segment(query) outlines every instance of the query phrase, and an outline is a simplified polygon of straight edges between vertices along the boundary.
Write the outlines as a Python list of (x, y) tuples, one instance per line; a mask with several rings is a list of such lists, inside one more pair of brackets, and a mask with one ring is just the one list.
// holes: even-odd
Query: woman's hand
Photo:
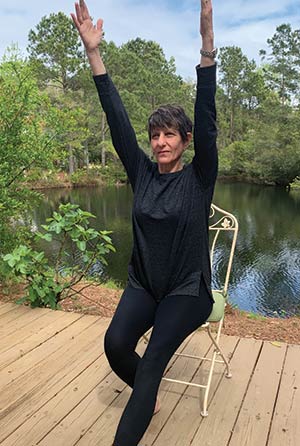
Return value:
[[(212, 1), (210, 0), (201, 0), (201, 5), (200, 26), (200, 33), (202, 37), (203, 43), (212, 43), (213, 45), (214, 36), (213, 29), (212, 8)], [(211, 48), (204, 48), (208, 50), (213, 49)]]
[(97, 50), (103, 36), (103, 20), (99, 18), (95, 27), (92, 21), (86, 4), (84, 0), (80, 0), (78, 4), (76, 1), (75, 6), (76, 16), (71, 12), (71, 16), (76, 27), (79, 33), (87, 53), (92, 53)]
[[(200, 26), (200, 33), (202, 37), (202, 50), (210, 52), (214, 49), (214, 34), (213, 29), (212, 6), (212, 0), (201, 0)], [(215, 63), (214, 59), (202, 54), (200, 64), (202, 67), (214, 65)]]

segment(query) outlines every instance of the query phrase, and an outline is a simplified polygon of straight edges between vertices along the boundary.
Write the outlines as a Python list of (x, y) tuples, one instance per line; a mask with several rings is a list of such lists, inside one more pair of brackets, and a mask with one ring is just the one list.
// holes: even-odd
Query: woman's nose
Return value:
[(162, 132), (159, 136), (158, 140), (158, 144), (161, 146), (165, 145), (165, 136)]

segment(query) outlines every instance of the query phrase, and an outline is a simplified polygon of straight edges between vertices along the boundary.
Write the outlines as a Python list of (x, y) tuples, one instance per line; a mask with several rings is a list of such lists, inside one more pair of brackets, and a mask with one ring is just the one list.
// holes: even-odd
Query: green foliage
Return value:
[(300, 176), (298, 176), (291, 182), (290, 187), (293, 190), (300, 190)]
[(56, 139), (56, 161), (58, 165), (68, 171), (72, 175), (77, 167), (82, 167), (85, 163), (85, 151), (84, 142), (90, 135), (89, 129), (87, 126), (87, 114), (85, 110), (76, 103), (71, 93), (67, 93), (59, 97), (59, 100), (56, 99), (55, 103), (56, 107), (52, 115), (52, 124), (58, 136)]
[[(219, 122), (220, 173), (272, 184), (286, 185), (293, 180), (300, 171), (300, 117), (299, 110), (295, 107), (299, 82), (300, 68), (300, 59), (299, 46), (295, 43), (299, 41), (300, 30), (292, 31), (290, 25), (281, 25), (277, 30), (272, 39), (267, 39), (272, 51), (267, 58), (269, 63), (258, 69), (253, 61), (248, 61), (239, 47), (229, 47), (221, 48), (220, 55), (220, 68), (221, 76), (220, 83), (223, 88), (217, 90), (217, 107), (219, 111)], [(265, 57), (267, 52), (261, 52)]]
[(89, 169), (83, 168), (76, 170), (71, 176), (71, 183), (76, 186), (84, 186), (99, 185), (103, 184), (103, 181), (101, 173), (101, 168), (95, 168), (92, 166), (90, 166)]
[(220, 49), (220, 84), (223, 88), (223, 94), (219, 93), (218, 97), (220, 101), (225, 121), (220, 131), (226, 132), (225, 141), (229, 144), (241, 138), (245, 131), (249, 118), (246, 114), (247, 110), (255, 110), (264, 98), (266, 94), (266, 89), (262, 73), (258, 70), (254, 61), (249, 61), (247, 57), (243, 54), (241, 48), (235, 46), (225, 47)]
[(71, 77), (78, 71), (84, 59), (83, 51), (81, 49), (80, 39), (77, 31), (73, 25), (72, 19), (68, 17), (61, 11), (56, 14), (52, 13), (48, 17), (44, 16), (36, 27), (36, 31), (30, 30), (28, 37), (29, 42), (28, 49), (31, 61), (37, 63), (40, 74), (40, 79), (46, 82), (50, 80), (55, 82), (59, 85), (66, 91), (69, 87)]
[(123, 288), (120, 283), (117, 282), (111, 279), (107, 281), (103, 284), (106, 288), (107, 288), (115, 290), (122, 290)]
[(29, 64), (21, 60), (16, 52), (13, 50), (9, 58), (5, 58), (0, 66), (0, 235), (1, 245), (0, 252), (4, 253), (14, 245), (24, 239), (28, 231), (24, 225), (27, 219), (27, 211), (36, 205), (39, 195), (22, 185), (28, 171), (33, 166), (43, 169), (52, 165), (54, 151), (54, 139), (53, 134), (49, 129), (49, 117), (51, 113), (51, 105), (47, 96), (39, 91), (37, 83), (33, 75), (32, 69)]
[[(193, 114), (193, 110), (195, 94), (195, 86), (193, 83), (183, 82), (182, 78), (176, 74), (175, 62), (173, 58), (167, 60), (161, 47), (155, 41), (148, 41), (138, 38), (130, 41), (118, 48), (113, 42), (102, 42), (101, 47), (101, 51), (105, 64), (119, 91), (125, 106), (136, 132), (138, 140), (141, 146), (148, 153), (149, 142), (146, 130), (147, 120), (152, 111), (160, 105), (167, 103), (180, 103), (191, 117)], [(107, 140), (107, 125), (105, 131), (105, 140)], [(100, 139), (103, 141), (103, 134)]]
[[(300, 78), (300, 30), (293, 30), (290, 24), (281, 24), (268, 42), (269, 52), (260, 51), (265, 63), (260, 67), (244, 55), (242, 49), (236, 46), (220, 48), (219, 67), (219, 83), (217, 91), (218, 131), (218, 144), (220, 156), (220, 174), (232, 175), (257, 181), (283, 185), (290, 183), (300, 172), (299, 136), (300, 120), (299, 110)], [(71, 20), (61, 12), (42, 18), (39, 24), (29, 34), (30, 68), (30, 81), (44, 89), (43, 95), (36, 90), (34, 94), (28, 92), (26, 99), (42, 119), (33, 126), (31, 116), (26, 123), (27, 128), (19, 133), (19, 140), (7, 132), (7, 140), (17, 146), (25, 139), (29, 147), (43, 147), (37, 157), (36, 150), (22, 150), (25, 155), (35, 153), (35, 162), (55, 157), (55, 165), (70, 174), (72, 183), (85, 184), (85, 175), (76, 169), (88, 168), (90, 162), (101, 166), (101, 175), (107, 183), (126, 181), (126, 175), (114, 151), (105, 114), (101, 109), (89, 67), (80, 46), (80, 40)], [(146, 128), (148, 115), (162, 103), (177, 103), (182, 105), (189, 116), (193, 117), (195, 93), (195, 83), (185, 81), (177, 74), (174, 58), (167, 59), (163, 50), (158, 43), (137, 38), (118, 47), (114, 42), (101, 41), (100, 50), (109, 73), (118, 89), (136, 133), (139, 145), (151, 156)], [(21, 116), (8, 100), (15, 95), (7, 92), (3, 101), (3, 110), (11, 109), (11, 116), (17, 115), (16, 123), (12, 128), (18, 127)], [(190, 162), (193, 156), (192, 149), (184, 153), (184, 163)], [(16, 170), (12, 156), (8, 167), (3, 170)], [(49, 148), (38, 141), (41, 136), (49, 141)], [(46, 102), (33, 105), (36, 98), (40, 101), (43, 96)], [(5, 153), (6, 141), (0, 141)], [(11, 79), (15, 81), (15, 74), (11, 72)], [(15, 159), (21, 160), (16, 150)], [(21, 88), (28, 84), (28, 78)], [(55, 153), (53, 147), (55, 141)]]
[(111, 185), (120, 184), (126, 184), (128, 181), (126, 173), (124, 168), (122, 164), (119, 160), (108, 160), (106, 166), (102, 166), (99, 172), (101, 176), (102, 179), (104, 180), (105, 184)]
[(227, 174), (235, 176), (239, 176), (243, 174), (247, 169), (247, 163), (249, 160), (249, 156), (251, 153), (251, 147), (249, 142), (243, 141), (237, 141), (227, 146), (224, 150), (220, 152), (220, 174), (226, 175)]
[(288, 106), (281, 105), (273, 101), (269, 101), (264, 103), (257, 120), (255, 129), (246, 136), (252, 149), (248, 165), (249, 176), (255, 177), (281, 185), (285, 186), (294, 179), (300, 171), (300, 113)]
[(300, 78), (300, 30), (292, 30), (291, 24), (282, 24), (276, 28), (276, 32), (272, 37), (266, 40), (270, 49), (269, 55), (265, 50), (261, 50), (260, 53), (262, 59), (267, 61), (265, 68), (265, 75), (268, 82), (272, 89), (278, 93), (283, 105), (286, 100), (291, 100), (295, 94), (300, 92), (299, 86)]
[[(47, 243), (55, 243), (57, 250), (54, 266), (50, 264), (43, 251), (39, 252), (28, 246), (22, 245), (18, 246), (10, 253), (5, 255), (3, 259), (16, 277), (27, 283), (25, 296), (18, 301), (20, 303), (27, 302), (33, 307), (48, 307), (56, 309), (62, 299), (77, 294), (81, 291), (74, 288), (81, 280), (89, 275), (91, 269), (98, 263), (107, 264), (105, 257), (110, 251), (116, 251), (109, 235), (111, 231), (97, 231), (89, 226), (89, 219), (94, 217), (91, 213), (81, 210), (78, 205), (69, 204), (59, 206), (59, 212), (54, 212), (52, 217), (47, 219), (47, 224), (42, 226), (45, 232), (36, 234), (36, 239), (45, 241)], [(75, 251), (80, 252), (80, 263), (74, 261)], [(70, 267), (70, 254), (67, 254), (67, 246), (73, 257)]]

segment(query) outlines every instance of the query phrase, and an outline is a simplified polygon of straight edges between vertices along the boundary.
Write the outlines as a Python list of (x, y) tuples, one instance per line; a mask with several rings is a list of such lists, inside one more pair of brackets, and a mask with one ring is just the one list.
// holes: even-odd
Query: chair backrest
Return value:
[[(231, 272), (234, 253), (236, 245), (238, 230), (238, 222), (235, 216), (213, 204), (212, 203), (210, 213), (209, 224), (210, 238), (211, 242), (210, 255), (213, 276), (214, 274), (214, 268), (217, 261), (217, 255), (219, 254), (222, 256), (223, 264), (225, 267), (225, 271), (220, 290), (225, 297), (227, 294), (229, 281)], [(231, 237), (228, 237), (226, 252), (224, 250), (220, 253), (222, 241), (220, 243), (220, 235), (225, 233), (231, 232)]]

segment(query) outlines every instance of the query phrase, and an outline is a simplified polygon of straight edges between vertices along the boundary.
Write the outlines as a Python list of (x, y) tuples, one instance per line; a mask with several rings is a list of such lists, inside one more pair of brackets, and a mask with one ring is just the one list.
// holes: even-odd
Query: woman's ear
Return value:
[(188, 147), (192, 139), (192, 134), (191, 132), (187, 132), (187, 140), (185, 142), (184, 146), (184, 150)]

